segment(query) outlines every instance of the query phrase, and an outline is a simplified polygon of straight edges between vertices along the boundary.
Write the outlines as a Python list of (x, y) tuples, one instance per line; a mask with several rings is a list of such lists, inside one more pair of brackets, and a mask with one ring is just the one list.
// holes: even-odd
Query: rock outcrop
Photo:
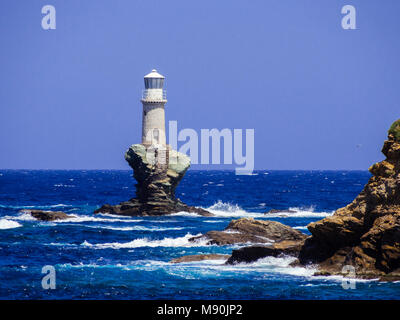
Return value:
[(283, 240), (299, 241), (304, 240), (307, 236), (301, 232), (283, 224), (275, 221), (249, 219), (247, 218), (242, 218), (237, 220), (232, 220), (226, 228), (222, 231), (210, 231), (203, 235), (191, 238), (188, 240), (191, 241), (206, 240), (208, 245), (216, 244), (217, 245), (225, 245), (245, 243), (272, 243), (276, 241), (285, 241)]
[(227, 264), (245, 263), (249, 263), (268, 256), (277, 257), (287, 255), (294, 256), (298, 256), (302, 248), (304, 241), (300, 240), (286, 240), (268, 245), (261, 245), (263, 246), (256, 245), (233, 250), (231, 257), (227, 260)]
[(312, 237), (306, 241), (299, 255), (299, 259), (302, 264), (311, 263), (318, 263), (320, 274), (342, 274), (342, 270), (345, 265), (353, 265), (357, 277), (366, 278), (376, 277), (389, 278), (400, 276), (400, 148), (400, 142), (396, 136), (400, 125), (398, 120), (393, 125), (389, 132), (388, 140), (385, 141), (382, 151), (386, 159), (371, 166), (369, 170), (372, 176), (360, 194), (349, 205), (336, 211), (333, 216), (308, 225)]
[(39, 220), (43, 221), (47, 221), (64, 220), (69, 218), (73, 218), (73, 216), (72, 216), (60, 211), (55, 211), (35, 210), (21, 210), (22, 213), (30, 214), (33, 217)]
[(386, 156), (385, 160), (371, 166), (369, 170), (372, 176), (360, 194), (347, 206), (338, 210), (331, 216), (316, 222), (310, 223), (308, 228), (312, 235), (304, 240), (287, 242), (285, 241), (268, 246), (255, 246), (234, 250), (228, 263), (243, 262), (248, 262), (268, 256), (277, 256), (282, 254), (296, 256), (299, 264), (304, 265), (312, 264), (318, 267), (318, 275), (347, 275), (350, 266), (354, 268), (356, 278), (379, 278), (383, 280), (400, 280), (400, 120), (394, 123), (389, 131), (388, 139), (384, 143), (382, 153)]
[(147, 148), (141, 144), (135, 144), (130, 147), (124, 157), (134, 171), (134, 177), (137, 181), (136, 188), (136, 198), (123, 202), (118, 205), (111, 205), (107, 204), (96, 210), (95, 213), (106, 213), (130, 216), (163, 215), (184, 211), (205, 216), (212, 216), (213, 214), (203, 209), (186, 205), (175, 197), (175, 189), (185, 174), (190, 165), (190, 158), (184, 154), (178, 152), (174, 150), (165, 150), (167, 160), (162, 165), (153, 160), (158, 158), (154, 154), (161, 151)]

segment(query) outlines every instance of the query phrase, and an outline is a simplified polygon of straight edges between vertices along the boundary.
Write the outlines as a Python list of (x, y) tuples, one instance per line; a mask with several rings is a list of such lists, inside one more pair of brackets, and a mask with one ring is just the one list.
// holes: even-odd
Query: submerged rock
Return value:
[(237, 220), (232, 220), (226, 228), (222, 231), (210, 231), (203, 235), (191, 238), (190, 237), (189, 241), (207, 240), (207, 244), (225, 245), (243, 243), (271, 243), (275, 241), (292, 240), (304, 240), (307, 236), (301, 232), (283, 224), (275, 221), (256, 220), (251, 218), (241, 218)]
[(227, 260), (230, 256), (231, 255), (217, 254), (199, 254), (197, 255), (190, 255), (184, 256), (177, 258), (171, 260), (170, 263), (176, 263), (191, 262), (207, 260)]
[(62, 220), (74, 217), (72, 216), (60, 211), (55, 211), (35, 210), (21, 210), (22, 213), (26, 213), (39, 220), (44, 221), (49, 221)]
[(134, 177), (137, 181), (136, 188), (136, 198), (123, 202), (118, 205), (111, 205), (107, 204), (96, 210), (95, 213), (106, 213), (130, 216), (162, 215), (186, 211), (184, 212), (194, 213), (205, 216), (212, 216), (213, 214), (201, 208), (192, 207), (185, 204), (175, 197), (175, 189), (183, 177), (190, 165), (190, 158), (184, 154), (178, 152), (174, 150), (166, 150), (167, 164), (160, 164), (154, 161), (154, 152), (158, 151), (147, 149), (143, 144), (135, 144), (130, 147), (124, 157), (134, 171)]

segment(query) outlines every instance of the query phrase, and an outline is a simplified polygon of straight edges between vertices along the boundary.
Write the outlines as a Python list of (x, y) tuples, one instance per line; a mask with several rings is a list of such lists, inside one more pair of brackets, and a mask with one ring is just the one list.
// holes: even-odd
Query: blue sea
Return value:
[[(221, 253), (228, 254), (237, 246), (206, 246), (203, 242), (194, 243), (187, 241), (190, 237), (212, 230), (223, 230), (233, 218), (246, 217), (279, 221), (307, 233), (306, 225), (330, 215), (337, 209), (351, 202), (362, 189), (370, 177), (367, 171), (258, 171), (248, 176), (236, 176), (233, 171), (188, 171), (175, 195), (188, 204), (203, 207), (214, 213), (216, 217), (202, 217), (183, 212), (169, 216), (155, 217), (121, 217), (104, 214), (93, 215), (93, 211), (105, 203), (116, 204), (134, 197), (134, 181), (131, 171), (52, 171), (2, 170), (0, 174), (0, 299), (400, 299), (400, 283), (385, 283), (374, 280), (356, 280), (354, 289), (344, 289), (342, 277), (313, 277), (314, 268), (290, 267), (293, 257), (265, 258), (253, 263), (228, 266), (221, 261), (207, 261), (176, 264), (168, 263), (171, 259), (190, 254)], [(72, 219), (56, 222), (40, 222), (21, 212), (22, 209), (60, 210), (72, 215)], [(42, 289), (42, 267), (52, 265), (56, 273), (56, 289)], [(271, 209), (292, 209), (294, 213), (263, 214)]]

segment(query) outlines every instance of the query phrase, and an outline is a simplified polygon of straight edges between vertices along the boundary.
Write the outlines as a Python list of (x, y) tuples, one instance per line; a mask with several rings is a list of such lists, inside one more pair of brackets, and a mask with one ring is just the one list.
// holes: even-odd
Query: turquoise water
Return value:
[[(130, 171), (13, 171), (2, 170), (0, 176), (0, 299), (398, 299), (400, 295), (400, 283), (380, 283), (376, 281), (357, 281), (355, 289), (343, 290), (341, 277), (312, 277), (314, 269), (289, 267), (292, 258), (265, 258), (251, 264), (227, 266), (220, 261), (208, 261), (177, 264), (168, 263), (171, 259), (188, 254), (213, 253), (228, 253), (239, 246), (207, 246), (203, 243), (192, 243), (188, 241), (191, 236), (225, 228), (231, 220), (240, 217), (277, 220), (307, 233), (306, 225), (329, 215), (336, 209), (352, 201), (370, 177), (369, 172), (359, 171), (260, 171), (251, 176), (236, 176), (232, 171), (188, 171), (177, 190), (177, 196), (186, 203), (206, 208), (215, 213), (216, 217), (201, 217), (183, 212), (172, 216), (156, 217), (117, 217), (104, 214), (95, 216), (92, 211), (105, 203), (115, 204), (134, 197), (134, 181)], [(38, 222), (19, 210), (32, 208), (64, 211), (75, 216), (65, 221), (53, 222)], [(44, 276), (41, 272), (44, 265), (54, 266), (56, 273), (56, 290), (43, 290), (41, 283)], [(272, 209), (292, 209), (296, 213), (268, 215), (262, 213)]]

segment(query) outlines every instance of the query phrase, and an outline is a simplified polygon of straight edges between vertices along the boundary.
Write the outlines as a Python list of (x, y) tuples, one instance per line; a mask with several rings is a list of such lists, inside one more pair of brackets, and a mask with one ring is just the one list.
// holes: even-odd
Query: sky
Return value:
[[(238, 1), (88, 0), (84, 1), (70, 0), (1, 0), (0, 5), (0, 164), (1, 169), (129, 169), (123, 154), (131, 144), (140, 143), (142, 110), (140, 98), (143, 87), (143, 76), (155, 68), (166, 77), (167, 103), (165, 108), (167, 121), (178, 121), (178, 129), (191, 128), (200, 133), (200, 129), (255, 129), (255, 168), (271, 170), (341, 170), (366, 170), (372, 163), (384, 159), (380, 151), (391, 123), (400, 117), (400, 18), (400, 0), (264, 0)], [(343, 6), (349, 4), (356, 8), (356, 30), (343, 30), (341, 23)], [(42, 7), (49, 4), (56, 8), (56, 30), (42, 29)], [(232, 165), (201, 165), (192, 165), (192, 169), (231, 169)]]

